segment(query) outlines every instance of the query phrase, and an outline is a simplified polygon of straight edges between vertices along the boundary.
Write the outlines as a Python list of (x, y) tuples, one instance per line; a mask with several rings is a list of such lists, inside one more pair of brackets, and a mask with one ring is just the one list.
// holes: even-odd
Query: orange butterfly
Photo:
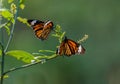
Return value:
[(69, 56), (77, 54), (84, 54), (85, 53), (85, 49), (82, 47), (83, 46), (70, 39), (69, 38), (68, 40), (66, 36), (65, 38), (62, 42), (57, 50), (56, 54), (59, 55), (64, 55)]
[(53, 28), (53, 22), (51, 21), (44, 22), (39, 20), (28, 20), (27, 22), (30, 24), (34, 31), (36, 36), (40, 39), (43, 40), (47, 39), (47, 38), (49, 34)]

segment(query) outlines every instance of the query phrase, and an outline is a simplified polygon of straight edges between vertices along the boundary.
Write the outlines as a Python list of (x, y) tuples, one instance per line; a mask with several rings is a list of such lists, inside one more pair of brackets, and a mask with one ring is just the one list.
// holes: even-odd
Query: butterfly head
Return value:
[(63, 41), (66, 42), (68, 41), (68, 37), (67, 39), (66, 35)]

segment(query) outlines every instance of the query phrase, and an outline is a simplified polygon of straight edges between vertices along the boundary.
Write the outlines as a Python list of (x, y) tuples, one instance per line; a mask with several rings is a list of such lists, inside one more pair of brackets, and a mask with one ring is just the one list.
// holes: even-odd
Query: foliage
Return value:
[(31, 63), (32, 60), (34, 60), (34, 56), (31, 54), (25, 51), (21, 50), (12, 50), (7, 52), (6, 51), (6, 55), (7, 55), (17, 58), (17, 59), (22, 61), (26, 63)]
[(61, 43), (63, 36), (64, 38), (65, 32), (62, 32), (62, 30), (60, 26), (61, 25), (56, 25), (55, 33), (56, 32), (55, 34), (52, 34), (52, 36), (57, 37), (59, 41), (59, 43)]
[[(4, 79), (10, 77), (8, 75), (4, 75), (3, 79), (4, 77)], [(1, 80), (1, 76), (0, 78)]]
[[(0, 24), (0, 30), (1, 30), (0, 32), (2, 32), (2, 27), (4, 30), (5, 28), (9, 38), (6, 45), (3, 45), (2, 42), (3, 42), (1, 38), (0, 41), (1, 39), (0, 44), (0, 57), (2, 58), (1, 67), (2, 71), (1, 69), (1, 80), (3, 80), (3, 78), (7, 78), (8, 76), (7, 77), (6, 73), (10, 72), (23, 68), (25, 68), (38, 63), (45, 63), (46, 61), (47, 60), (52, 59), (57, 57), (56, 52), (57, 51), (47, 50), (38, 50), (38, 52), (32, 54), (23, 50), (8, 50), (8, 48), (13, 37), (12, 38), (15, 27), (16, 21), (17, 20), (22, 23), (27, 25), (28, 26), (30, 25), (27, 22), (27, 18), (23, 18), (20, 16), (18, 16), (18, 12), (20, 8), (22, 11), (25, 7), (25, 3), (24, 5), (25, 0), (17, 0), (19, 1), (13, 0), (8, 0), (8, 4), (10, 4), (9, 10), (8, 8), (0, 9), (0, 14), (2, 17), (6, 22)], [(4, 71), (4, 56), (10, 56), (16, 58), (16, 59), (21, 61), (27, 64), (28, 65), (24, 65), (17, 68), (13, 68), (5, 72)], [(59, 43), (61, 43), (63, 38), (64, 37), (66, 32), (62, 30), (63, 29), (59, 26), (61, 25), (56, 25), (54, 29), (54, 34), (53, 32), (52, 36), (58, 39)], [(78, 41), (79, 43), (82, 42), (88, 38), (88, 36), (86, 36), (86, 37)], [(50, 53), (50, 55), (45, 54), (47, 53)], [(0, 83), (2, 84), (2, 82)]]

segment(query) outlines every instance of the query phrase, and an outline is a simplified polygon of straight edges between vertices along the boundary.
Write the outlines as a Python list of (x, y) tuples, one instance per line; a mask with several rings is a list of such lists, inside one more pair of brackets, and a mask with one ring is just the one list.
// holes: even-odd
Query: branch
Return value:
[(83, 38), (77, 41), (77, 43), (81, 43), (80, 44), (86, 40), (88, 39), (88, 35), (85, 34)]
[(51, 56), (42, 56), (44, 57), (40, 60), (36, 62), (33, 62), (33, 63), (20, 66), (21, 67), (12, 68), (5, 72), (4, 73), (3, 75), (7, 75), (5, 74), (18, 70), (26, 68), (40, 63), (43, 63), (49, 60), (56, 58), (58, 55), (55, 54)]
[(0, 41), (0, 44), (2, 52), (2, 57), (1, 61), (2, 59), (1, 64), (1, 79), (0, 84), (3, 84), (4, 72), (4, 56), (5, 58), (4, 47), (3, 45)]
[(18, 0), (17, 5), (16, 12), (14, 17), (14, 21), (12, 27), (8, 41), (6, 46), (4, 52), (6, 52), (12, 39), (14, 30), (15, 28), (16, 21), (17, 19), (19, 6), (20, 0)]
[[(2, 53), (1, 66), (1, 79), (0, 84), (3, 84), (4, 74), (4, 63), (5, 59), (4, 61), (5, 54), (8, 48), (13, 36), (13, 32), (15, 27), (17, 17), (19, 5), (19, 1), (21, 0), (18, 0), (17, 6), (17, 10), (15, 15), (14, 20), (10, 34), (7, 44), (5, 48), (5, 50), (3, 45), (0, 41), (1, 50), (2, 48)], [(1, 1), (2, 3), (2, 0)], [(9, 22), (9, 21), (8, 20), (8, 22)], [(3, 39), (2, 40), (3, 42)]]

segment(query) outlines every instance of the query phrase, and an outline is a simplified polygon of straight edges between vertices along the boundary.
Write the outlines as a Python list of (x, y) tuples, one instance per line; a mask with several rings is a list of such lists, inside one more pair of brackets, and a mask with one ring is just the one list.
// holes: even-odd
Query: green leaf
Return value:
[(4, 8), (0, 8), (0, 15), (1, 13), (2, 12), (8, 10)]
[(17, 20), (25, 24), (29, 24), (27, 22), (27, 19), (26, 18), (18, 17), (17, 16)]
[(56, 33), (52, 34), (52, 36), (57, 37), (60, 43), (62, 42), (63, 37), (64, 37), (66, 32), (63, 32), (61, 27), (59, 26), (61, 25), (56, 25), (55, 32)]
[[(0, 28), (3, 28), (4, 27), (6, 29), (8, 35), (10, 35), (10, 28), (8, 27), (10, 24), (9, 24), (7, 22), (3, 24), (0, 25)], [(7, 25), (8, 24), (8, 25)]]
[(8, 22), (2, 24), (1, 23), (0, 28), (3, 28), (7, 23)]
[(25, 8), (25, 5), (24, 4), (20, 4), (20, 8), (23, 9)]
[(61, 32), (62, 30), (60, 26), (61, 25), (56, 25), (56, 32)]
[(10, 9), (12, 14), (16, 14), (17, 10), (17, 8), (16, 4), (12, 3), (11, 6), (11, 8)]
[(24, 0), (20, 0), (20, 8), (23, 9), (25, 8), (24, 2), (26, 1)]
[(15, 0), (8, 0), (8, 3), (11, 3)]
[(26, 63), (30, 63), (34, 61), (32, 60), (35, 60), (33, 55), (25, 51), (21, 50), (14, 50), (6, 52), (6, 56), (7, 55), (17, 58), (17, 59), (22, 61)]
[(5, 26), (4, 26), (6, 30), (8, 35), (10, 35), (10, 29), (7, 25)]
[(10, 11), (6, 10), (5, 11), (1, 11), (3, 12), (1, 13), (3, 17), (9, 20), (13, 17), (13, 15)]
[[(0, 28), (5, 28), (8, 35), (10, 35), (10, 28), (9, 28), (11, 24), (11, 23), (8, 22), (10, 21), (7, 22), (0, 25)], [(11, 21), (12, 21), (12, 20), (11, 19)]]
[(60, 37), (59, 40), (60, 44), (61, 43), (64, 36), (65, 36), (65, 32), (63, 32)]
[[(4, 78), (5, 79), (9, 77), (8, 75), (4, 75), (3, 79)], [(0, 79), (1, 81), (1, 76)]]

